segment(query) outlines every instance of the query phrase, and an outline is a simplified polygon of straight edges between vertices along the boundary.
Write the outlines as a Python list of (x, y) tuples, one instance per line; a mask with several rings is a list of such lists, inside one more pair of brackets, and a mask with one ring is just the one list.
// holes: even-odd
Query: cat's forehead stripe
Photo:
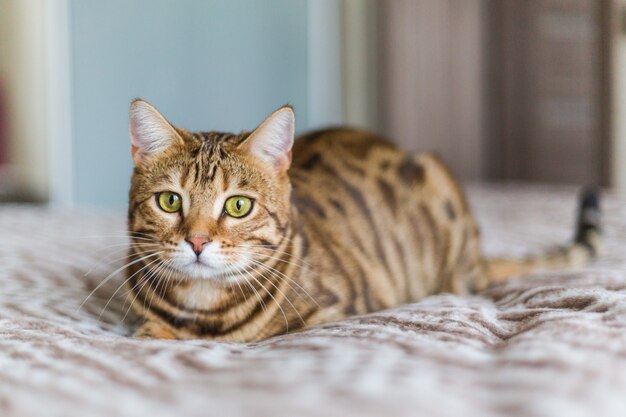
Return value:
[(224, 157), (224, 151), (223, 144), (231, 141), (236, 135), (226, 133), (214, 132), (194, 132), (191, 136), (201, 145), (192, 154), (194, 161), (194, 182), (200, 182), (205, 183), (214, 181), (217, 170), (220, 163)]

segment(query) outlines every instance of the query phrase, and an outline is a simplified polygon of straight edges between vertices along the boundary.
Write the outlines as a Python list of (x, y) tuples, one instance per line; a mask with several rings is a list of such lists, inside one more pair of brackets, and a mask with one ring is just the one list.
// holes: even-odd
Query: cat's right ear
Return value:
[(182, 142), (182, 139), (175, 129), (155, 108), (148, 103), (140, 99), (136, 99), (131, 103), (129, 119), (130, 132), (132, 147), (132, 155), (135, 165), (140, 164), (145, 158), (163, 151), (178, 141)]

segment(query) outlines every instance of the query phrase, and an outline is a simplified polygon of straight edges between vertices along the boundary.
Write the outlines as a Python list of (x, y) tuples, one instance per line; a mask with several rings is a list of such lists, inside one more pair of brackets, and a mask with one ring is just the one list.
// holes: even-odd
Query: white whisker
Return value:
[(161, 251), (151, 254), (147, 255), (124, 265), (114, 271), (101, 281), (99, 285), (96, 286), (82, 302), (77, 309), (77, 311), (81, 311), (80, 310), (88, 299), (100, 288), (110, 279), (118, 273), (127, 268), (144, 260), (152, 257), (157, 256), (165, 251)]
[[(139, 280), (137, 284), (136, 284), (126, 293), (130, 294), (139, 286), (133, 299), (129, 305), (124, 316), (123, 315), (122, 321), (124, 321), (130, 312), (130, 311), (138, 296), (146, 285), (147, 285), (152, 277), (156, 276), (156, 273), (162, 268), (163, 268), (166, 262), (162, 262), (162, 263), (158, 265), (155, 269), (149, 271)], [(145, 299), (144, 301), (144, 309), (145, 307)]]
[(115, 292), (109, 297), (109, 299), (102, 310), (98, 318), (99, 321), (102, 315), (106, 310), (109, 304), (113, 299), (118, 292), (136, 275), (156, 262), (160, 262), (162, 261), (158, 258), (153, 260), (135, 272), (131, 275), (119, 285)]
[[(286, 275), (282, 272), (264, 263), (254, 260), (256, 259), (249, 258), (250, 261), (256, 265), (267, 269), (273, 271), (281, 276), (285, 279), (288, 280), (298, 287), (311, 301), (316, 304), (316, 306), (320, 307), (316, 300), (312, 297), (308, 291), (303, 287), (298, 282)], [(299, 292), (294, 288), (288, 283), (287, 283), (296, 294)]]
[[(131, 254), (127, 254), (122, 257), (117, 258), (112, 260), (107, 260), (103, 259), (100, 261), (102, 265), (107, 266), (125, 259), (131, 259), (134, 257), (140, 256), (151, 252), (154, 252), (158, 249), (151, 249), (139, 252), (135, 252)], [(95, 266), (94, 264), (83, 276), (84, 277), (88, 276), (93, 270)]]
[(244, 302), (247, 302), (247, 297), (244, 292), (242, 287), (237, 278), (232, 272), (232, 268), (229, 268), (227, 265), (227, 273), (229, 278), (235, 281), (239, 288), (244, 299)]
[[(299, 317), (303, 325), (307, 324), (302, 317), (298, 310), (286, 294), (277, 286), (269, 279), (262, 274), (260, 275), (269, 282), (284, 298)], [(261, 264), (256, 264), (267, 269), (264, 269), (275, 278), (280, 281), (282, 280), (284, 282), (288, 285), (290, 289), (296, 293), (296, 295), (299, 295), (297, 291), (286, 281), (274, 272), (268, 266)], [(247, 259), (252, 262), (257, 262), (253, 259)]]
[[(174, 271), (170, 268), (169, 270), (164, 267), (162, 271), (165, 270), (167, 275), (163, 276), (160, 276), (156, 286), (153, 290), (153, 294), (152, 295), (148, 306), (148, 310), (150, 310), (153, 301), (155, 296), (159, 299), (161, 299), (165, 293), (166, 287), (169, 283), (169, 280), (172, 275)], [(171, 264), (173, 261), (168, 259), (167, 265)], [(161, 292), (159, 292), (159, 287), (161, 287)]]
[(264, 302), (260, 296), (258, 292), (254, 287), (242, 273), (240, 268), (233, 266), (238, 274), (243, 278), (245, 283), (253, 292), (258, 299), (260, 304), (261, 304), (263, 311), (266, 311), (265, 303)]
[[(289, 322), (285, 313), (281, 305), (278, 301), (268, 289), (251, 274), (248, 270), (244, 270), (256, 283), (262, 287), (265, 291), (274, 301), (280, 310), (284, 318), (286, 326), (286, 330), (288, 331), (289, 327)], [(280, 291), (271, 281), (261, 275), (261, 276), (278, 290)]]
[(272, 256), (274, 254), (281, 254), (288, 255), (293, 259), (302, 262), (303, 265), (307, 267), (312, 268), (313, 267), (302, 258), (296, 257), (292, 252), (284, 251), (276, 249), (262, 245), (251, 245), (245, 244), (240, 247), (244, 249), (248, 248), (259, 249), (264, 249), (268, 250), (272, 252)]

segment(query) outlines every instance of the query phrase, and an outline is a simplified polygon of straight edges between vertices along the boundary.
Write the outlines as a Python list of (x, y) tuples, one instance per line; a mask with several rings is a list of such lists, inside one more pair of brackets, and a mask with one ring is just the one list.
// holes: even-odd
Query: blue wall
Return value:
[(194, 130), (239, 130), (253, 128), (277, 107), (289, 102), (295, 106), (299, 131), (307, 128), (307, 6), (305, 0), (187, 0), (183, 1), (165, 0), (73, 0), (71, 4), (71, 24), (73, 75), (75, 197), (79, 206), (102, 206), (116, 209), (125, 207), (132, 165), (128, 132), (128, 106), (134, 97), (144, 98), (160, 110), (172, 123)]

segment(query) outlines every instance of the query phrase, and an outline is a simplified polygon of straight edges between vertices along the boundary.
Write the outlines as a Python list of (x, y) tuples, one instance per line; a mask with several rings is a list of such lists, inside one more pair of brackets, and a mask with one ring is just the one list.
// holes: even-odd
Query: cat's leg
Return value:
[(164, 339), (177, 339), (175, 333), (169, 328), (167, 326), (156, 321), (148, 320), (134, 332), (133, 336), (141, 338)]

